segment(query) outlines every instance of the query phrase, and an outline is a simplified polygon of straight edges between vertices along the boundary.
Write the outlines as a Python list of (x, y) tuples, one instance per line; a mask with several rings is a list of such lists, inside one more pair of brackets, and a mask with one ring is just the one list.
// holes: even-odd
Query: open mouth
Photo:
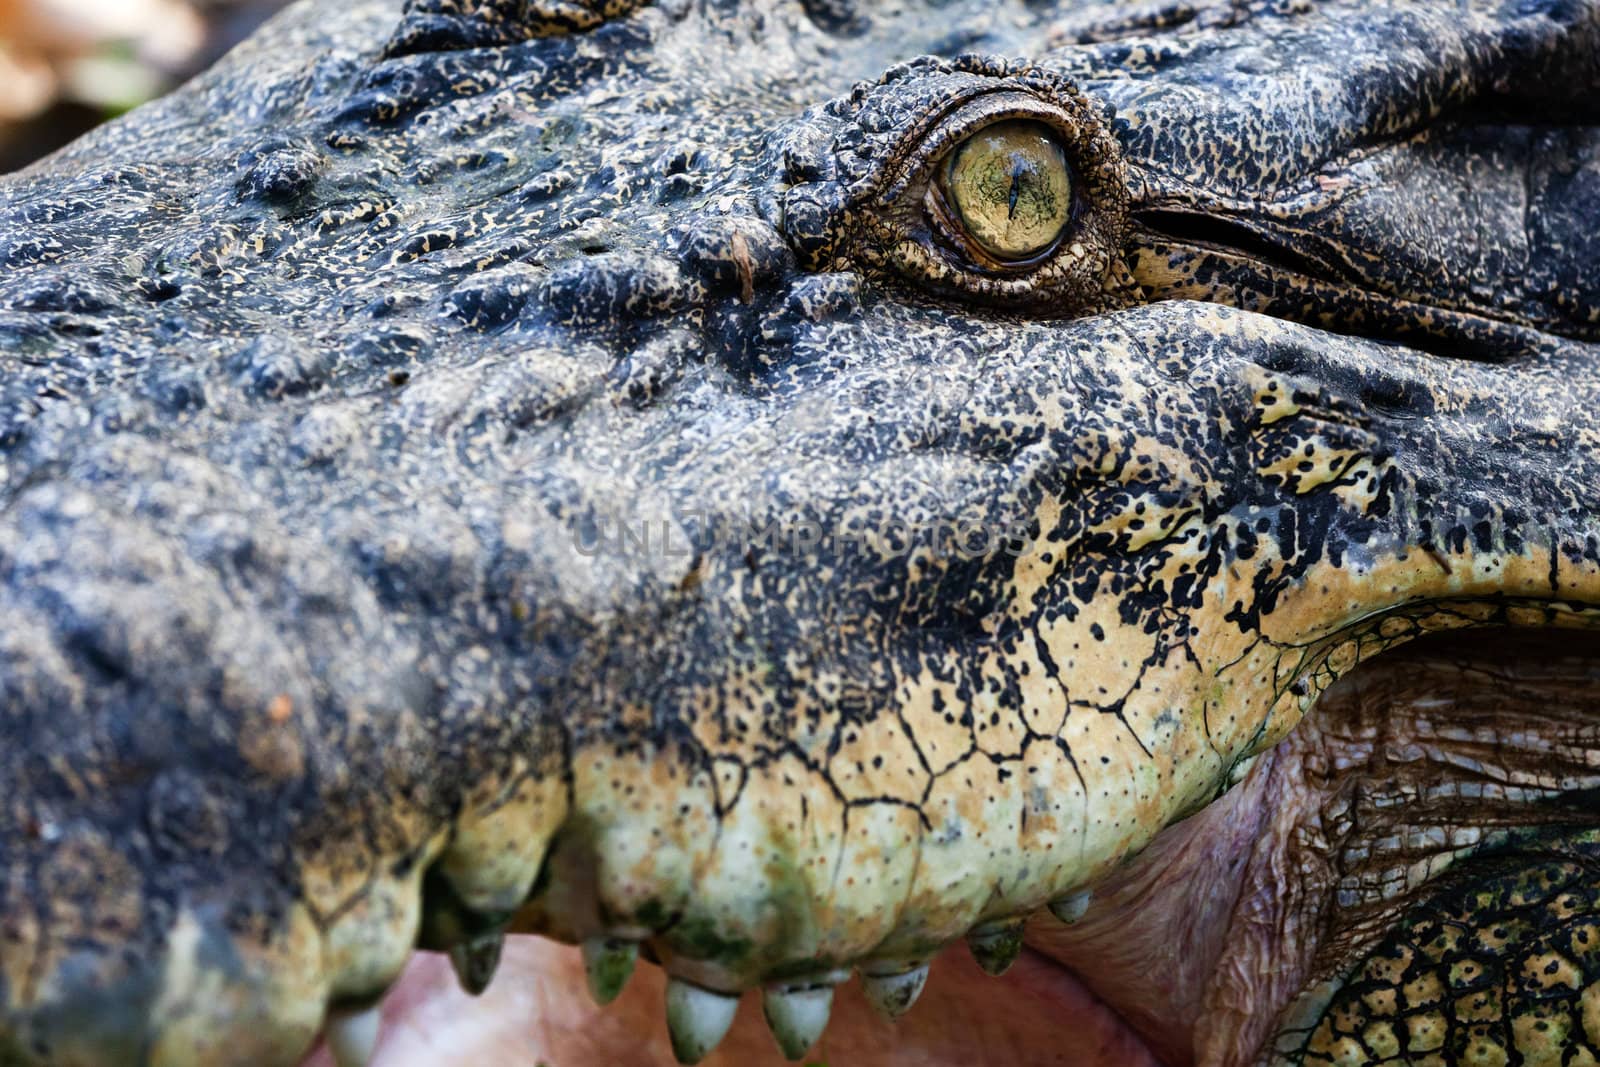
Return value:
[[(1078, 1067), (1257, 1063), (1291, 1009), (1337, 988), (1437, 893), (1563, 851), (1539, 843), (1594, 823), (1586, 798), (1600, 783), (1592, 761), (1600, 670), (1600, 634), (1495, 629), (1426, 637), (1361, 666), (1334, 686), (1290, 738), (1264, 755), (1233, 791), (1165, 834), (1097, 887), (1086, 915), (1068, 925), (1041, 911), (1028, 926), (1027, 947), (1008, 973), (986, 975), (963, 945), (937, 956), (923, 994), (910, 1013), (892, 1023), (876, 1014), (853, 981), (838, 990), (830, 1026), (801, 1062), (858, 1066), (1052, 1064)], [(641, 967), (619, 1000), (602, 1009), (589, 1000), (579, 952), (540, 938), (512, 937), (492, 987), (475, 999), (462, 992), (445, 957), (420, 952), (386, 1000), (374, 1064), (383, 1067), (484, 1063), (561, 1067), (622, 1063), (665, 1066), (674, 1062), (661, 1009), (666, 977), (656, 967)], [(762, 1017), (759, 993), (748, 993), (731, 1031), (707, 1064), (783, 1064)], [(1508, 973), (1502, 1012), (1517, 1011), (1517, 977)], [(319, 1047), (305, 1067), (334, 1067), (333, 1055)]]
[[(376, 1067), (487, 1063), (515, 1067), (617, 1064), (663, 1067), (674, 1063), (660, 1008), (666, 980), (658, 968), (642, 967), (625, 993), (609, 1007), (597, 1008), (585, 993), (583, 967), (576, 950), (529, 936), (510, 940), (494, 985), (477, 1000), (461, 993), (443, 956), (419, 953), (385, 1004), (382, 1038), (373, 1062)], [(941, 954), (914, 1009), (894, 1023), (877, 1016), (852, 982), (838, 991), (830, 1027), (802, 1062), (883, 1067), (918, 1064), (987, 1065), (1052, 1064), (1075, 1067), (1151, 1067), (1160, 1062), (1142, 1041), (1066, 967), (1035, 951), (1025, 951), (1008, 973), (996, 979), (984, 974), (963, 947)], [(716, 1065), (784, 1064), (762, 1019), (759, 994), (746, 994), (733, 1029), (705, 1063)], [(324, 1048), (307, 1060), (307, 1067), (333, 1067), (334, 1060)]]

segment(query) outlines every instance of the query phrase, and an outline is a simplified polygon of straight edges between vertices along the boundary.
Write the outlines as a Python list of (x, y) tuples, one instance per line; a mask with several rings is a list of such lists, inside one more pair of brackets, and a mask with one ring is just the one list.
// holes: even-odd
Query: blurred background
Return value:
[(213, 62), (288, 0), (0, 0), (0, 172), (15, 170), (65, 144), (93, 126), (161, 94)]

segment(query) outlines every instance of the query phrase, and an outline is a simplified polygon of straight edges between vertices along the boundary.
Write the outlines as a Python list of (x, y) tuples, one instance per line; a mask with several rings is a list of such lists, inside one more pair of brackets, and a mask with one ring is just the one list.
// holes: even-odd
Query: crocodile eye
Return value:
[(859, 86), (785, 143), (783, 201), (773, 207), (789, 240), (810, 268), (836, 270), (847, 264), (934, 295), (989, 309), (1065, 317), (1125, 306), (1138, 296), (1122, 256), (1129, 195), (1128, 176), (1107, 107), (1050, 71), (976, 55), (949, 60), (924, 60), (890, 70), (877, 86)]
[(1053, 249), (1072, 220), (1073, 182), (1064, 149), (1050, 128), (1035, 121), (1004, 121), (983, 129), (961, 142), (947, 157), (929, 191), (930, 209), (956, 225), (972, 242), (1004, 264), (1024, 264)]

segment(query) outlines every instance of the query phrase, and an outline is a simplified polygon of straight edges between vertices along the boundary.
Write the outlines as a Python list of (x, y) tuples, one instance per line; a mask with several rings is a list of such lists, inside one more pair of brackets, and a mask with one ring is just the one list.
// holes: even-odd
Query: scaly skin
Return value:
[[(799, 986), (907, 970), (967, 933), (995, 968), (1014, 950), (1013, 921), (1095, 882), (1222, 791), (1352, 666), (1424, 631), (1481, 625), (1588, 626), (1600, 605), (1599, 420), (1596, 127), (1579, 125), (1600, 85), (1600, 7), (1576, 0), (1506, 7), (1251, 4), (1168, 12), (972, 2), (879, 11), (840, 4), (329, 2), (298, 6), (206, 78), (5, 184), (0, 214), (0, 442), (0, 773), (0, 1060), (73, 1064), (295, 1063), (334, 1010), (370, 1005), (417, 947), (491, 944), (506, 928), (575, 941), (643, 941), (685, 990)], [(1020, 109), (1067, 138), (1082, 202), (1071, 240), (1037, 272), (991, 276), (965, 269), (927, 232), (920, 193), (956, 119)]]

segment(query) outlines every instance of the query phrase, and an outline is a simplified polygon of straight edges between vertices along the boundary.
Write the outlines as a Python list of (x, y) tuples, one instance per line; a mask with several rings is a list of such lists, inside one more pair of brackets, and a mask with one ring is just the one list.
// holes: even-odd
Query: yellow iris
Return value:
[(970, 137), (952, 152), (943, 170), (943, 192), (972, 240), (1001, 260), (1026, 260), (1048, 250), (1058, 239), (1071, 219), (1072, 190), (1070, 171), (1061, 144), (1047, 125), (1031, 121), (1004, 121), (988, 127)]

